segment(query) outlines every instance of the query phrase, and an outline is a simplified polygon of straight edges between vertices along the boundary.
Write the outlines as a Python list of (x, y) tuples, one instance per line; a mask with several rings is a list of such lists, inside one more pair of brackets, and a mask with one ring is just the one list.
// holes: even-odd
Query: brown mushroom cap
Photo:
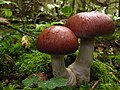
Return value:
[(65, 25), (65, 26), (69, 28), (75, 33), (77, 37), (82, 38), (80, 37), (87, 38), (98, 36), (111, 34), (113, 33), (115, 29), (115, 25), (110, 17), (107, 15), (106, 14), (95, 11), (91, 11), (93, 12), (84, 12), (76, 14), (70, 17), (67, 21)]
[(75, 52), (77, 50), (78, 46), (78, 40), (74, 33), (69, 29), (67, 27), (61, 26), (53, 26), (46, 28), (39, 36), (37, 40), (37, 43), (36, 43), (38, 50), (45, 53), (59, 55), (63, 55)]

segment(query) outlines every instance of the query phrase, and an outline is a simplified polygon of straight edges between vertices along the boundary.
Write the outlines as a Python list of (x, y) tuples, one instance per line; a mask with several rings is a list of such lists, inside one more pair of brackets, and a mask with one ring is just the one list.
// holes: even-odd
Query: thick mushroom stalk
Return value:
[(80, 46), (79, 54), (77, 58), (73, 64), (68, 67), (75, 73), (77, 78), (78, 84), (79, 86), (82, 82), (83, 81), (88, 82), (90, 79), (90, 68), (92, 59), (92, 55), (94, 50), (94, 38), (97, 36), (101, 36), (111, 34), (115, 31), (115, 25), (111, 18), (107, 15), (103, 13), (95, 11), (91, 11), (93, 12), (84, 12), (76, 14), (70, 17), (67, 21), (65, 25), (67, 27), (74, 32), (77, 37), (81, 39)]
[(79, 86), (83, 81), (88, 82), (90, 79), (90, 70), (92, 59), (92, 57), (94, 49), (94, 38), (89, 38), (91, 39), (86, 38), (88, 39), (84, 38), (81, 38), (79, 52), (78, 56), (75, 61), (75, 62), (71, 64), (68, 68), (71, 69), (72, 73), (73, 71), (77, 78), (77, 82)]
[(69, 69), (66, 69), (64, 61), (64, 55), (54, 55), (50, 56), (52, 57), (52, 63), (53, 75), (56, 77), (61, 77), (69, 79), (68, 80), (67, 85), (70, 86), (75, 86), (76, 84), (76, 77), (74, 73)]
[(75, 52), (78, 48), (78, 40), (74, 33), (68, 28), (63, 26), (52, 26), (47, 28), (39, 35), (39, 36), (37, 40), (37, 47), (39, 51), (46, 53), (51, 54), (52, 59), (52, 63), (53, 75), (56, 77), (61, 77), (66, 78), (68, 79), (67, 84), (69, 86), (75, 86), (76, 84), (76, 77), (74, 73), (69, 69), (65, 67), (64, 59), (64, 55)]

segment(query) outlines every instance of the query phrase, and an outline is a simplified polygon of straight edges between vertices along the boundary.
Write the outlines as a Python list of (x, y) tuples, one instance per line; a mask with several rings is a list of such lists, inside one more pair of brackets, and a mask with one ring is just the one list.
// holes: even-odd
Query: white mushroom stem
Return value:
[(73, 72), (69, 69), (68, 70), (65, 66), (64, 57), (64, 55), (53, 55), (51, 56), (52, 58), (52, 63), (53, 75), (56, 77), (60, 77), (67, 78), (68, 79), (67, 84), (69, 86), (75, 86), (76, 84), (76, 77)]
[(82, 82), (86, 82), (87, 83), (90, 79), (90, 70), (92, 58), (94, 49), (94, 38), (89, 38), (91, 39), (85, 38), (81, 38), (80, 45), (79, 53), (77, 58), (76, 58), (75, 62), (71, 64), (68, 68), (71, 69), (72, 73), (73, 71), (76, 76), (77, 78), (77, 83), (79, 86)]

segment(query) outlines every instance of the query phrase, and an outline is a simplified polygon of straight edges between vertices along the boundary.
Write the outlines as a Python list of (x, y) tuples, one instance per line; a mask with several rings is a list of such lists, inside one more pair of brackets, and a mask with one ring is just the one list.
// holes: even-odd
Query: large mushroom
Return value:
[(78, 40), (74, 33), (68, 28), (63, 26), (51, 26), (47, 28), (46, 28), (39, 36), (37, 40), (37, 43), (36, 43), (38, 50), (44, 53), (46, 53), (51, 54), (52, 62), (53, 75), (56, 77), (63, 77), (68, 79), (68, 83), (67, 81), (68, 86), (75, 86), (76, 84), (76, 78), (73, 72), (71, 72), (71, 70), (66, 68), (65, 66), (64, 59), (64, 55), (69, 54), (75, 52), (78, 48)]
[(106, 14), (95, 11), (91, 11), (93, 12), (84, 12), (76, 14), (70, 17), (67, 21), (65, 25), (67, 27), (71, 29), (75, 34), (79, 39), (80, 37), (80, 45), (78, 57), (76, 58), (75, 62), (68, 67), (69, 68), (76, 74), (77, 80), (77, 82), (79, 86), (84, 80), (84, 82), (88, 82), (90, 79), (90, 70), (92, 58), (93, 53), (94, 49), (94, 45), (95, 37), (98, 36), (106, 35), (111, 34), (113, 33), (115, 29), (115, 25), (110, 17), (107, 15)]

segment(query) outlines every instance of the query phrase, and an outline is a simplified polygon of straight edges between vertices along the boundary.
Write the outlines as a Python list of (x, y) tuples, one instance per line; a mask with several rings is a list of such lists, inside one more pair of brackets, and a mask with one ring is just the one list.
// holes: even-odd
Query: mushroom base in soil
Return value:
[(70, 86), (75, 86), (76, 84), (76, 77), (74, 73), (69, 69), (65, 67), (64, 59), (64, 55), (51, 55), (52, 59), (52, 63), (53, 75), (56, 77), (61, 77), (69, 79), (68, 80), (67, 85)]
[(74, 32), (77, 37), (81, 39), (80, 46), (80, 48), (78, 56), (74, 63), (69, 66), (68, 68), (70, 68), (75, 74), (77, 78), (77, 82), (79, 86), (82, 82), (83, 81), (88, 82), (90, 79), (90, 68), (92, 59), (92, 55), (94, 50), (94, 38), (97, 36), (99, 36), (111, 34), (115, 31), (115, 25), (111, 18), (107, 15), (103, 13), (97, 11), (94, 11), (90, 12), (84, 12), (78, 13), (70, 17), (67, 21), (65, 25), (67, 27)]
[(63, 26), (52, 26), (47, 28), (39, 35), (39, 36), (37, 40), (37, 43), (36, 43), (38, 50), (44, 53), (47, 53), (51, 55), (52, 63), (53, 75), (56, 77), (61, 77), (66, 78), (68, 79), (67, 84), (69, 86), (75, 86), (76, 84), (76, 77), (74, 73), (68, 68), (65, 67), (64, 56), (64, 55), (69, 54), (75, 52), (78, 48), (78, 40), (77, 38), (71, 30)]
[(84, 38), (81, 38), (80, 45), (79, 53), (77, 58), (76, 58), (75, 62), (71, 64), (68, 68), (71, 69), (72, 73), (73, 71), (77, 78), (77, 84), (79, 85), (83, 82), (89, 82), (90, 78), (90, 70), (92, 59), (92, 57), (94, 49), (94, 38), (89, 38), (91, 39), (86, 38), (88, 39)]

